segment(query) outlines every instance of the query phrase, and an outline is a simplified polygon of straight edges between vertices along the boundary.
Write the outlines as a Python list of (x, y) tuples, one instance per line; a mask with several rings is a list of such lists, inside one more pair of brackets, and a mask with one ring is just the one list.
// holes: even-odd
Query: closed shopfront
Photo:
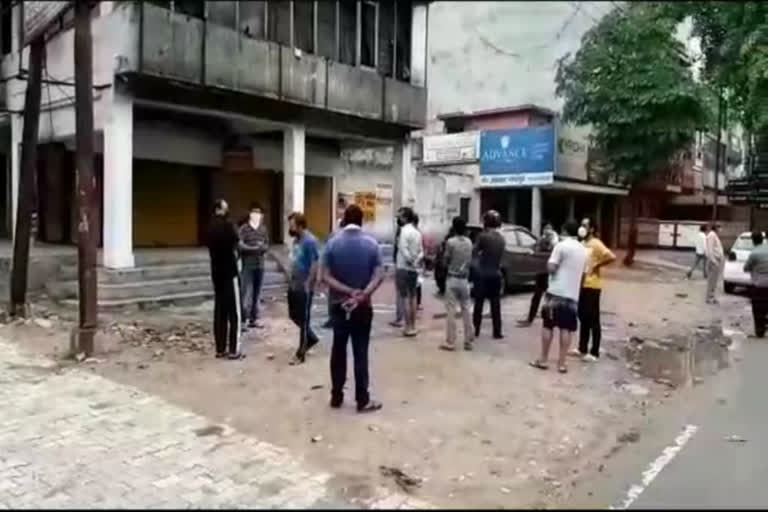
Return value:
[(308, 223), (309, 230), (320, 240), (325, 240), (332, 231), (332, 210), (333, 206), (332, 189), (332, 178), (319, 176), (305, 176), (305, 213)]
[(135, 159), (133, 169), (134, 192), (133, 194), (134, 244), (138, 247), (198, 246), (201, 242), (199, 225), (201, 220), (201, 186), (210, 170), (209, 168), (147, 160)]

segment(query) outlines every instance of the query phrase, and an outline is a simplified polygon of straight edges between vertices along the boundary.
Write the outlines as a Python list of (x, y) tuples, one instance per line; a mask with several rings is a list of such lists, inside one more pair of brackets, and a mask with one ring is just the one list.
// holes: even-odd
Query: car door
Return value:
[(538, 241), (534, 235), (527, 230), (518, 227), (515, 232), (518, 238), (519, 245), (523, 250), (521, 253), (521, 260), (519, 272), (524, 275), (526, 280), (534, 280), (536, 275), (546, 271), (546, 262), (549, 254), (537, 253), (536, 248)]
[(502, 261), (502, 269), (506, 277), (507, 285), (523, 283), (527, 281), (526, 273), (524, 269), (526, 257), (532, 251), (521, 246), (515, 228), (508, 228), (501, 231), (505, 241), (505, 249)]

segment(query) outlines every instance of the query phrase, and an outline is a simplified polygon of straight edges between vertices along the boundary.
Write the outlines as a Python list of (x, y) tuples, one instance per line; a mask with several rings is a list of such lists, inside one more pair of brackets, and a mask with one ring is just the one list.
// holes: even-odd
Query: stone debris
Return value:
[(38, 326), (45, 329), (51, 329), (53, 326), (53, 322), (47, 319), (43, 318), (34, 318), (34, 323)]
[(323, 440), (323, 436), (321, 435), (316, 435), (311, 438), (311, 442), (313, 443), (317, 443)]
[(417, 477), (409, 476), (399, 468), (381, 465), (379, 468), (381, 475), (385, 477), (390, 477), (394, 479), (396, 484), (407, 493), (411, 493), (413, 489), (420, 486), (424, 479)]
[(147, 326), (141, 326), (136, 323), (130, 324), (124, 324), (115, 322), (106, 327), (107, 332), (116, 335), (120, 342), (136, 347), (162, 346), (158, 350), (167, 350), (171, 349), (177, 352), (191, 352), (210, 353), (213, 349), (210, 329), (197, 322), (189, 322), (180, 326), (175, 326), (161, 329)]
[(748, 440), (738, 435), (731, 435), (724, 438), (726, 441), (734, 443), (746, 443), (747, 441)]
[(633, 443), (637, 442), (640, 438), (640, 433), (636, 430), (631, 430), (621, 434), (617, 436), (617, 441), (621, 443)]

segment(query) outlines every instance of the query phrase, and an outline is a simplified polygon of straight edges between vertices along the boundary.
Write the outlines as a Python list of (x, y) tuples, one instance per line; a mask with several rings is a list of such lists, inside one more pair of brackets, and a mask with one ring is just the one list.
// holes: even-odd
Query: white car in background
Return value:
[(736, 240), (728, 253), (723, 275), (724, 285), (724, 291), (727, 293), (733, 293), (737, 287), (747, 288), (751, 286), (751, 278), (750, 274), (744, 271), (743, 267), (750, 253), (754, 247), (751, 237), (751, 232), (744, 232)]

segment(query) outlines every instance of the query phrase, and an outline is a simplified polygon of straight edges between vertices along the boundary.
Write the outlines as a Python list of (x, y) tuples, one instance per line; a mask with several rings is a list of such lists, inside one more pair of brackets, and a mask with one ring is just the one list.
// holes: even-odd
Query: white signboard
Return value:
[(23, 29), (23, 45), (27, 45), (33, 40), (42, 34), (60, 16), (72, 5), (72, 1), (23, 1), (23, 16), (24, 20)]
[(423, 136), (423, 165), (439, 165), (451, 163), (473, 162), (478, 160), (479, 156), (479, 132), (474, 131), (451, 134), (435, 135)]

